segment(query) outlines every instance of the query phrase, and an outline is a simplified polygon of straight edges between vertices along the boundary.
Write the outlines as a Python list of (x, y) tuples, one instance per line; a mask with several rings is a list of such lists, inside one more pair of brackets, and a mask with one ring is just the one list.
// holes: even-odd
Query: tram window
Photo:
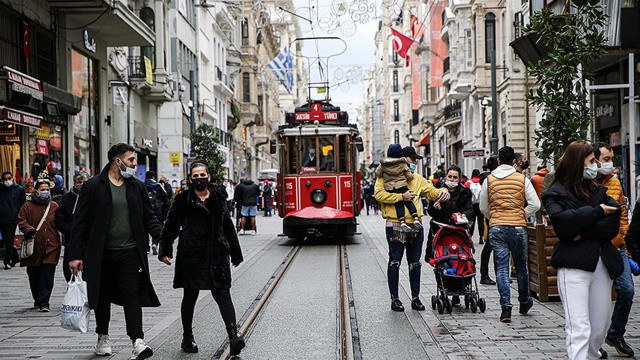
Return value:
[(302, 139), (302, 152), (301, 173), (314, 173), (318, 170), (319, 157), (317, 153), (317, 146), (316, 137), (307, 137)]
[(297, 174), (299, 170), (299, 163), (300, 165), (296, 137), (286, 137), (286, 152), (284, 158), (286, 166), (286, 172), (289, 174)]
[(349, 172), (347, 159), (348, 155), (348, 137), (346, 136), (340, 136), (339, 139), (339, 157), (338, 161), (339, 167), (339, 172)]
[(320, 149), (320, 158), (321, 164), (320, 171), (335, 172), (336, 170), (335, 148), (334, 147), (335, 137), (319, 137)]

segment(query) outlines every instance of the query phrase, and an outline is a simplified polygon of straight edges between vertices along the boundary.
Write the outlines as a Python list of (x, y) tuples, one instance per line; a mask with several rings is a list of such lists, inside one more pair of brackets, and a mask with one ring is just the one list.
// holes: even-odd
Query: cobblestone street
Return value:
[[(461, 307), (455, 307), (452, 314), (440, 315), (429, 307), (423, 313), (407, 309), (403, 314), (390, 311), (386, 277), (387, 246), (382, 231), (384, 223), (380, 217), (363, 215), (360, 220), (362, 233), (348, 243), (347, 250), (362, 359), (559, 359), (564, 357), (564, 324), (562, 307), (560, 301), (537, 303), (526, 317), (514, 314), (512, 324), (499, 323), (498, 293), (495, 286), (480, 285), (481, 296), (487, 298), (487, 312), (474, 313)], [(327, 359), (337, 357), (335, 348), (336, 294), (334, 261), (335, 245), (325, 240), (305, 244), (248, 335), (247, 347), (242, 354), (243, 359)], [(83, 335), (60, 328), (60, 306), (65, 289), (62, 271), (58, 265), (51, 313), (40, 313), (30, 308), (31, 299), (25, 270), (17, 268), (0, 272), (3, 286), (0, 290), (0, 359), (93, 359), (94, 322), (92, 317), (89, 332)], [(212, 359), (220, 357), (226, 335), (217, 307), (208, 293), (202, 292), (196, 308), (194, 331), (200, 350), (199, 354), (187, 355), (180, 350), (182, 328), (180, 320), (181, 290), (172, 288), (173, 267), (168, 267), (149, 255), (152, 279), (161, 301), (161, 308), (144, 308), (144, 324), (145, 336), (157, 359)], [(277, 236), (281, 223), (278, 217), (265, 218), (258, 216), (258, 235), (240, 235), (246, 262), (234, 269), (232, 294), (240, 324), (244, 321), (253, 303), (290, 250), (292, 241)], [(112, 359), (127, 359), (130, 355), (130, 343), (125, 334), (124, 316), (120, 307), (114, 305), (110, 333), (114, 348)], [(430, 305), (430, 296), (435, 293), (435, 280), (430, 266), (423, 264), (421, 298), (426, 305)], [(636, 306), (632, 313), (626, 337), (631, 347), (640, 348), (638, 311)], [(409, 304), (409, 285), (406, 265), (403, 261), (400, 281), (402, 302)], [(613, 349), (604, 345), (611, 359), (618, 357)], [(516, 292), (512, 287), (513, 302), (517, 303)]]

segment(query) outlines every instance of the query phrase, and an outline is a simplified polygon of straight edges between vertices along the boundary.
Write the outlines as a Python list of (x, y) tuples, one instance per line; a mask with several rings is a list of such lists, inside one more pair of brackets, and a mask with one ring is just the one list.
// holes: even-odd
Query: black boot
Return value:
[(245, 342), (243, 336), (239, 334), (236, 324), (233, 323), (227, 326), (227, 332), (229, 337), (230, 349), (230, 355), (235, 356), (239, 355), (241, 351), (245, 346)]
[(182, 350), (187, 353), (198, 353), (198, 347), (194, 340), (193, 334), (184, 334), (181, 346)]

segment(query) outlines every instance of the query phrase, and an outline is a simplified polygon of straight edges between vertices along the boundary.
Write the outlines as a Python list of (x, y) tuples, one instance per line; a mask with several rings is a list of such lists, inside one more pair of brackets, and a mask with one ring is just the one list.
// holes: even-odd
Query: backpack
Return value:
[(161, 206), (159, 198), (157, 192), (156, 188), (151, 189), (147, 188), (147, 191), (152, 210), (155, 214), (160, 214), (161, 212)]
[(474, 204), (478, 204), (479, 202), (480, 194), (483, 186), (478, 183), (470, 181), (470, 187), (469, 187), (472, 193), (472, 203)]

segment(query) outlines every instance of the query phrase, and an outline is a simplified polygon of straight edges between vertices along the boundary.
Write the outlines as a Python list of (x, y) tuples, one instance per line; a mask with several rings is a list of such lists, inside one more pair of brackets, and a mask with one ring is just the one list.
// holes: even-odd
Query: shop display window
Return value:
[(42, 129), (38, 129), (28, 128), (28, 154), (29, 176), (37, 178), (49, 177), (53, 175), (60, 175), (64, 177), (65, 170), (63, 154), (63, 131), (60, 125), (43, 124)]

